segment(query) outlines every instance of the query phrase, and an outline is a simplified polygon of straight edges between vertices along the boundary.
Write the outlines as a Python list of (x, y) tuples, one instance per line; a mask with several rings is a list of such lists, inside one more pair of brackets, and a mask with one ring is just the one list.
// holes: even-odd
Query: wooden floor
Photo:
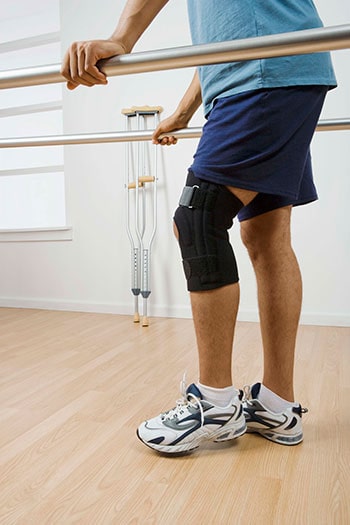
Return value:
[[(243, 524), (290, 525), (348, 525), (350, 521), (350, 328), (301, 326), (298, 342), (296, 387), (299, 401), (310, 409), (304, 420), (305, 441), (297, 447), (285, 447), (271, 443), (256, 435), (245, 435), (231, 444), (208, 444), (191, 455), (180, 457), (160, 456), (144, 446), (135, 436), (135, 429), (142, 420), (172, 406), (179, 396), (178, 385), (186, 368), (189, 381), (197, 378), (196, 354), (191, 320), (153, 319), (148, 329), (134, 325), (128, 317), (111, 315), (30, 310), (0, 309), (0, 350), (1, 362), (0, 393), (0, 524), (43, 525), (107, 525), (111, 524), (200, 525)], [(237, 330), (234, 369), (237, 387), (259, 380), (261, 369), (260, 344), (258, 324), (240, 323)]]

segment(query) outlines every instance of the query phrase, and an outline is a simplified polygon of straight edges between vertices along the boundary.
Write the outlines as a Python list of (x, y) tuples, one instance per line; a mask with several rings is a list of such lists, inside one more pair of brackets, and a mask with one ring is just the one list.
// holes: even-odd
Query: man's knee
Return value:
[(290, 223), (290, 207), (278, 209), (242, 222), (241, 225), (241, 235), (242, 241), (248, 251), (250, 258), (254, 261), (260, 257), (271, 256), (282, 251), (291, 248)]
[(240, 234), (241, 232), (241, 237), (242, 241), (248, 252), (251, 257), (254, 258), (258, 257), (259, 253), (261, 252), (262, 246), (262, 240), (259, 236), (259, 231), (252, 225), (248, 223), (251, 221), (244, 221), (241, 225)]
[(228, 230), (232, 225), (233, 219), (241, 208), (242, 204), (240, 200), (228, 191), (225, 187), (198, 179), (190, 172), (177, 209), (174, 216), (175, 228), (175, 234), (178, 238), (183, 260), (183, 265), (189, 291), (201, 291), (215, 289), (238, 281), (238, 272), (234, 254), (229, 241)]

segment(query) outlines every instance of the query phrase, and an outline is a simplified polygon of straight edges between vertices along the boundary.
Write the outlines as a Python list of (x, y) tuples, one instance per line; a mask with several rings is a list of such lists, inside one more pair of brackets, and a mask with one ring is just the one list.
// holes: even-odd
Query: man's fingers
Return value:
[[(155, 144), (159, 144), (163, 146), (168, 145), (166, 146), (175, 145), (177, 142), (177, 138), (176, 138), (173, 136), (165, 136), (161, 138), (153, 138), (152, 141)], [(160, 135), (161, 135), (161, 133), (157, 134)]]
[(81, 84), (90, 87), (99, 84), (107, 84), (107, 77), (97, 68), (96, 64), (100, 57), (96, 55), (93, 45), (89, 42), (76, 42), (71, 45), (64, 58), (61, 70), (62, 75), (68, 80), (67, 85), (68, 89), (74, 89)]
[(80, 76), (79, 67), (80, 69), (79, 61), (81, 60), (80, 55), (80, 51), (76, 49), (72, 46), (69, 51), (69, 54), (67, 58), (67, 64), (62, 72), (62, 73), (68, 81), (67, 86), (69, 89), (73, 89), (79, 85), (79, 84), (83, 84), (87, 86), (91, 86), (92, 84)]
[(73, 90), (79, 86), (79, 83), (76, 83), (71, 81), (67, 81), (67, 87), (69, 90)]
[(87, 86), (92, 86), (97, 83), (101, 83), (99, 79), (97, 79), (92, 75), (88, 69), (92, 66), (87, 61), (85, 50), (85, 46), (81, 45), (78, 49), (78, 53), (76, 54), (77, 60), (75, 72), (77, 76), (75, 78), (73, 75), (73, 80), (78, 81), (83, 84)]
[(104, 73), (100, 71), (96, 65), (100, 57), (97, 57), (93, 50), (91, 45), (87, 45), (85, 51), (85, 57), (84, 70), (88, 73), (90, 77), (96, 81), (96, 83), (100, 83), (107, 84), (107, 79)]
[(161, 144), (169, 146), (174, 145), (177, 143), (177, 139), (173, 136), (168, 136), (161, 139)]

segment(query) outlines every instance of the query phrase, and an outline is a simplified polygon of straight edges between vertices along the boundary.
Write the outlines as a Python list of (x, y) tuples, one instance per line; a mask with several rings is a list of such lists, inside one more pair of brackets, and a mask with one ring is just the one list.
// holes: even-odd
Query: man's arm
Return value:
[(64, 57), (61, 70), (62, 75), (67, 79), (67, 87), (72, 90), (81, 84), (88, 86), (107, 83), (106, 76), (98, 69), (96, 65), (99, 60), (122, 54), (130, 53), (139, 38), (169, 0), (128, 0), (121, 15), (116, 28), (110, 38), (105, 40), (95, 40), (79, 42), (74, 42), (67, 51)]
[(190, 120), (201, 104), (202, 102), (200, 82), (197, 69), (189, 86), (174, 113), (169, 117), (161, 122), (155, 131), (152, 137), (152, 142), (156, 144), (167, 145), (176, 144), (177, 140), (176, 138), (170, 135), (159, 139), (160, 134), (169, 133), (187, 127)]

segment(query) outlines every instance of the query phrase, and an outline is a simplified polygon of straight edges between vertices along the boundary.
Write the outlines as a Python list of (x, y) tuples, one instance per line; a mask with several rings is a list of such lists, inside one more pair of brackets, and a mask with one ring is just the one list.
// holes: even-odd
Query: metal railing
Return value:
[[(152, 130), (142, 130), (138, 131), (124, 131), (62, 135), (51, 136), (12, 138), (0, 139), (0, 148), (34, 147), (39, 146), (51, 146), (78, 145), (104, 143), (114, 143), (140, 141), (147, 141), (151, 139), (152, 135)], [(319, 120), (316, 131), (350, 130), (350, 119), (335, 119), (331, 120)], [(189, 138), (199, 138), (202, 133), (202, 128), (197, 127), (181, 129), (170, 134), (178, 139)]]
[[(299, 31), (231, 41), (135, 53), (110, 58), (101, 63), (101, 69), (109, 76), (113, 76), (189, 67), (235, 61), (241, 61), (290, 55), (305, 54), (350, 48), (350, 24), (345, 25)], [(34, 137), (27, 137), (0, 139), (0, 148), (6, 148), (101, 143), (135, 141), (150, 140), (153, 131), (114, 132)], [(60, 73), (60, 64), (5, 71), (0, 72), (0, 89), (29, 86), (61, 82), (66, 81)], [(316, 129), (322, 131), (350, 129), (350, 119), (320, 120)], [(201, 128), (187, 128), (171, 134), (178, 138), (199, 138), (202, 132)]]
[[(350, 24), (305, 30), (251, 38), (200, 45), (185, 46), (174, 48), (134, 53), (110, 58), (101, 64), (101, 69), (109, 76), (114, 76), (189, 67), (227, 62), (252, 60), (257, 59), (344, 49), (350, 47)], [(61, 82), (66, 81), (60, 73), (60, 64), (41, 66), (0, 72), (0, 89)]]

